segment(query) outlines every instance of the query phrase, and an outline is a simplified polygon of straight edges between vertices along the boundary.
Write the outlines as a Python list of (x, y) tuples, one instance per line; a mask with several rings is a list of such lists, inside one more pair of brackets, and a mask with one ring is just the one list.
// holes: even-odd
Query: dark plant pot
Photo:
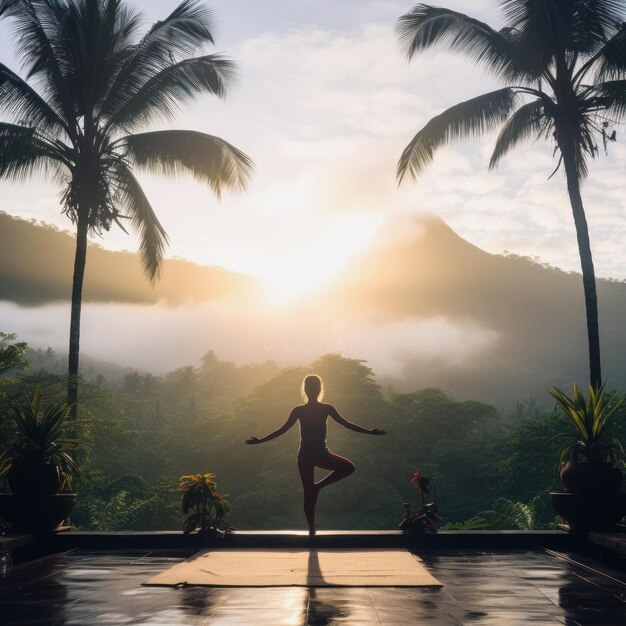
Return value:
[(611, 493), (582, 493), (550, 492), (550, 498), (553, 506), (557, 513), (576, 531), (597, 531), (612, 530), (615, 526), (626, 514), (626, 493), (619, 492)]
[(568, 462), (562, 470), (560, 474), (561, 480), (567, 492), (571, 493), (602, 494), (611, 494), (619, 491), (623, 480), (622, 471), (608, 463)]
[(51, 532), (70, 514), (74, 507), (77, 498), (77, 494), (33, 495), (0, 494), (0, 515), (11, 527), (14, 532), (43, 534)]
[(15, 495), (53, 495), (59, 492), (61, 481), (57, 466), (53, 464), (46, 464), (29, 462), (21, 459), (16, 459), (13, 463), (7, 475), (10, 490)]

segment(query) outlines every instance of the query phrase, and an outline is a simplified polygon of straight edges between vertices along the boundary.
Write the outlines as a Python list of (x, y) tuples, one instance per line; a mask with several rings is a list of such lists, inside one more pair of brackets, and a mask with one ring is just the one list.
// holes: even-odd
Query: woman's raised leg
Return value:
[(348, 459), (330, 451), (324, 458), (320, 460), (315, 464), (323, 469), (333, 470), (321, 480), (314, 484), (316, 491), (316, 496), (322, 488), (347, 477), (355, 471), (355, 465)]

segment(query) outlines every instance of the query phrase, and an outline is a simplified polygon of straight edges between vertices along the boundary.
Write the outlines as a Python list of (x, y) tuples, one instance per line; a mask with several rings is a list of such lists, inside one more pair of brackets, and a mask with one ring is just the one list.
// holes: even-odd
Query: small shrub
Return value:
[(183, 533), (188, 534), (197, 530), (198, 534), (211, 535), (222, 535), (232, 532), (232, 527), (224, 521), (224, 516), (231, 512), (231, 505), (226, 499), (229, 494), (220, 494), (216, 492), (216, 484), (214, 480), (214, 474), (206, 473), (182, 476), (180, 480), (181, 496), (183, 512), (188, 515), (183, 527)]

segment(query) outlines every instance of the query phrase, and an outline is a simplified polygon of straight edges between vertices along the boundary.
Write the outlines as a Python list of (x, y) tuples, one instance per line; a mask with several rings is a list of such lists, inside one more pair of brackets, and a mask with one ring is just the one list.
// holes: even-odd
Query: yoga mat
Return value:
[(195, 586), (244, 587), (304, 586), (311, 587), (344, 586), (370, 587), (375, 586), (405, 587), (441, 586), (440, 582), (428, 572), (419, 558), (404, 549), (363, 550), (351, 549), (275, 549), (269, 550), (247, 549), (201, 550), (185, 561), (172, 567), (142, 584), (152, 586), (173, 586), (186, 585)]

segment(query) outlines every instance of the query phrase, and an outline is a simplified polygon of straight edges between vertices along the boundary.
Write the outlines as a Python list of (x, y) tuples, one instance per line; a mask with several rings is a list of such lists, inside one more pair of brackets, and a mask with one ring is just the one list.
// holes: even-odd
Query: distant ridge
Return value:
[[(253, 297), (260, 284), (254, 278), (218, 267), (203, 266), (184, 260), (166, 259), (161, 279), (151, 286), (144, 278), (137, 255), (130, 252), (114, 252), (90, 243), (88, 254), (83, 298), (85, 302), (155, 303), (162, 300), (170, 304), (176, 304), (186, 301), (206, 301), (224, 297), (247, 298)], [(0, 300), (9, 300), (22, 305), (32, 306), (69, 300), (75, 244), (72, 236), (53, 227), (23, 220), (0, 212)]]
[[(529, 390), (542, 395), (548, 385), (570, 385), (573, 378), (585, 384), (588, 379), (586, 325), (581, 275), (540, 264), (530, 258), (490, 254), (461, 238), (441, 219), (432, 216), (401, 218), (394, 226), (397, 237), (385, 237), (383, 232), (339, 273), (323, 295), (326, 300), (334, 303), (338, 314), (367, 319), (380, 324), (409, 319), (442, 316), (467, 326), (469, 333), (472, 327), (493, 330), (499, 334), (498, 344), (459, 372), (419, 358), (419, 347), (407, 337), (407, 345), (416, 351), (417, 357), (405, 367), (405, 386), (444, 385), (468, 397), (499, 397), (507, 387), (513, 397), (522, 397)], [(599, 279), (598, 292), (604, 375), (610, 386), (626, 388), (626, 283)]]
[[(461, 397), (487, 400), (502, 404), (532, 396), (547, 404), (546, 388), (553, 385), (569, 388), (574, 379), (584, 385), (588, 379), (586, 333), (581, 275), (545, 266), (527, 258), (489, 254), (457, 235), (443, 220), (433, 217), (400, 217), (394, 214), (362, 252), (354, 257), (322, 290), (281, 313), (289, 332), (307, 336), (308, 328), (298, 326), (304, 318), (310, 323), (312, 311), (320, 330), (337, 322), (349, 340), (352, 330), (365, 329), (370, 348), (377, 343), (370, 356), (358, 352), (350, 356), (370, 358), (370, 365), (377, 371), (377, 354), (398, 363), (393, 375), (380, 381), (402, 391), (432, 386), (444, 387)], [(155, 303), (178, 304), (187, 301), (235, 300), (241, 314), (226, 325), (214, 327), (223, 346), (234, 344), (246, 333), (250, 363), (266, 355), (253, 349), (264, 350), (266, 337), (282, 336), (283, 329), (256, 321), (262, 285), (256, 279), (220, 268), (200, 266), (187, 261), (166, 260), (162, 279), (152, 288), (144, 279), (135, 253), (113, 252), (90, 246), (84, 299), (88, 302)], [(74, 240), (69, 234), (0, 214), (0, 298), (30, 307), (69, 299)], [(598, 287), (603, 373), (610, 387), (626, 390), (626, 283), (599, 279)], [(450, 360), (429, 356), (411, 333), (411, 323), (440, 318), (451, 322), (466, 338), (486, 331), (497, 338), (484, 348), (472, 350), (459, 366)], [(384, 328), (403, 322), (402, 349), (398, 354), (384, 344)]]
[[(424, 216), (406, 220), (405, 227), (396, 229), (403, 235), (383, 241), (375, 239), (372, 245), (352, 260), (335, 279), (333, 299), (341, 301), (348, 296), (351, 306), (361, 311), (392, 318), (408, 314), (427, 315), (439, 314), (457, 317), (471, 316), (495, 328), (509, 329), (520, 325), (535, 328), (535, 314), (558, 313), (562, 321), (569, 323), (584, 320), (579, 300), (582, 295), (582, 283), (579, 275), (542, 265), (526, 257), (496, 255), (488, 253), (460, 237), (440, 217)], [(598, 281), (602, 287), (626, 294), (626, 284)]]

